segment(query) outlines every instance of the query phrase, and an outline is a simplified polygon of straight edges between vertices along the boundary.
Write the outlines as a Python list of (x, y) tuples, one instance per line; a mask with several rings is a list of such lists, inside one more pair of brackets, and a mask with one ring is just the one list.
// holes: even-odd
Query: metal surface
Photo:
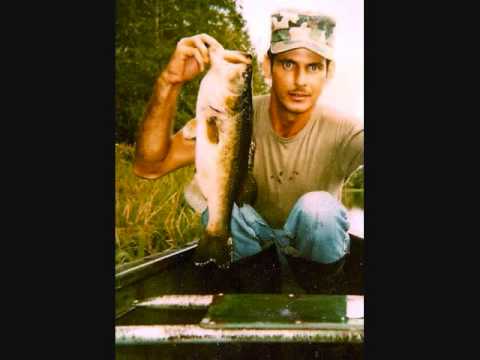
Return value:
[(166, 255), (165, 251), (161, 251), (163, 252), (158, 252), (144, 257), (139, 259), (133, 260), (129, 262), (118, 265), (115, 266), (115, 274), (118, 274), (128, 269), (142, 264), (156, 259), (158, 258)]
[(364, 297), (360, 295), (348, 295), (347, 298), (347, 305), (346, 316), (349, 318), (363, 318), (364, 316)]
[(115, 287), (117, 290), (125, 286), (157, 273), (167, 267), (177, 262), (181, 261), (184, 257), (188, 255), (197, 247), (198, 243), (196, 241), (181, 249), (176, 249), (167, 251), (160, 256), (151, 260), (129, 268), (116, 274), (115, 277)]
[(166, 343), (217, 343), (240, 342), (307, 343), (362, 343), (364, 339), (364, 333), (363, 329), (338, 330), (324, 329), (205, 329), (198, 325), (168, 325), (164, 326), (116, 326), (116, 346), (144, 345), (152, 345)]
[(137, 307), (144, 307), (152, 309), (206, 309), (212, 302), (214, 295), (165, 295), (154, 298), (148, 299), (135, 305)]
[[(256, 293), (256, 296), (269, 296), (274, 294), (264, 283), (271, 284), (276, 278), (271, 269), (274, 258), (267, 250), (249, 263), (238, 263), (236, 268), (230, 272), (220, 271), (215, 269), (195, 267), (191, 261), (191, 257), (197, 245), (195, 241), (181, 249), (171, 250), (121, 267), (116, 275), (116, 345), (128, 350), (130, 345), (139, 350), (143, 344), (155, 350), (161, 347), (150, 345), (184, 343), (186, 347), (193, 346), (215, 346), (215, 343), (233, 344), (250, 343), (278, 343), (303, 344), (308, 343), (329, 344), (340, 343), (362, 345), (364, 338), (363, 297), (352, 297), (354, 305), (349, 312), (347, 298), (347, 308), (336, 321), (305, 321), (305, 317), (291, 316), (287, 328), (272, 323), (265, 327), (252, 328), (252, 319), (242, 318), (242, 311), (236, 310), (237, 319), (230, 318), (227, 322), (221, 322), (204, 315), (210, 306), (219, 292), (235, 296)], [(290, 304), (288, 307), (272, 307), (279, 311), (284, 310), (283, 315), (287, 315), (292, 308)], [(252, 302), (247, 307), (259, 310), (259, 317), (261, 306)], [(353, 267), (348, 271), (352, 274), (358, 273), (359, 269)], [(280, 296), (300, 297), (302, 295), (276, 294)], [(349, 320), (348, 315), (358, 318)], [(243, 322), (244, 328), (237, 327)]]

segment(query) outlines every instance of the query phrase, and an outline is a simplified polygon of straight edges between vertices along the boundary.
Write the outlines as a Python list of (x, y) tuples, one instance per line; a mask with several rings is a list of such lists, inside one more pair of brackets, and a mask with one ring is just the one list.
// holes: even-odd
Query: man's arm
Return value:
[(346, 157), (347, 161), (345, 173), (347, 178), (349, 176), (360, 167), (364, 165), (364, 132), (363, 128), (357, 130), (352, 136), (349, 141), (346, 150)]
[(339, 161), (340, 171), (345, 179), (349, 177), (354, 171), (364, 164), (364, 129), (363, 122), (357, 118), (349, 116), (342, 116), (340, 131), (339, 135), (340, 139), (339, 148)]
[(194, 153), (195, 145), (194, 141), (185, 139), (180, 131), (172, 136), (173, 125), (176, 109), (176, 101), (181, 85), (169, 83), (162, 74), (157, 81), (144, 118), (140, 126), (137, 139), (134, 166), (134, 173), (138, 176), (150, 179), (158, 178), (166, 174), (171, 171), (190, 164), (194, 162)]
[(135, 154), (134, 173), (138, 176), (150, 179), (155, 179), (179, 168), (193, 163), (195, 154), (195, 140), (186, 139), (180, 131), (173, 135), (173, 123), (176, 111), (176, 101), (182, 85), (187, 81), (191, 80), (205, 70), (205, 66), (209, 63), (208, 47), (215, 46), (221, 46), (215, 39), (205, 34), (201, 34), (180, 40), (166, 68), (161, 74), (157, 80), (144, 117), (139, 128)]

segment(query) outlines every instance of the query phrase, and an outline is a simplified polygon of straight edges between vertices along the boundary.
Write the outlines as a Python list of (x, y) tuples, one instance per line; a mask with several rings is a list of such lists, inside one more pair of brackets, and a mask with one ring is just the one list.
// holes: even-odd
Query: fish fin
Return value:
[(194, 140), (196, 137), (196, 118), (193, 118), (187, 122), (182, 129), (182, 133), (184, 138), (188, 140)]
[(211, 116), (213, 117), (208, 118), (206, 122), (207, 137), (210, 142), (214, 144), (218, 144), (219, 140), (219, 130), (217, 124), (217, 119), (215, 116)]
[(229, 241), (230, 237), (228, 234), (219, 236), (210, 234), (205, 231), (202, 239), (200, 240), (194, 255), (193, 262), (198, 266), (204, 266), (211, 262), (215, 263), (219, 268), (228, 268), (231, 262), (231, 241)]

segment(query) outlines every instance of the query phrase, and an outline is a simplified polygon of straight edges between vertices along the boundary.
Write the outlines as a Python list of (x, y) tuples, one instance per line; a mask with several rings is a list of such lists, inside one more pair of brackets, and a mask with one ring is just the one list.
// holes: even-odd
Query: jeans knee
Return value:
[(348, 240), (349, 238), (347, 233), (349, 226), (346, 210), (341, 203), (330, 194), (322, 191), (306, 193), (298, 200), (288, 218), (284, 228), (287, 233), (292, 239), (293, 247), (298, 250), (302, 257), (326, 264), (333, 262), (344, 256), (348, 248)]
[(340, 218), (346, 218), (346, 213), (342, 204), (329, 193), (324, 191), (315, 191), (306, 193), (300, 197), (294, 207), (294, 211), (301, 211), (302, 213), (318, 219), (324, 219), (328, 224), (332, 220)]

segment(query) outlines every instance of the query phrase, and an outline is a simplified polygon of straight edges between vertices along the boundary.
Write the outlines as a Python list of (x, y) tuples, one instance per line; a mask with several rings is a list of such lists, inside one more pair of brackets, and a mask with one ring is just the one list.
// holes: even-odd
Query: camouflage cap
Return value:
[(291, 10), (281, 10), (271, 15), (272, 25), (271, 42), (270, 51), (274, 54), (297, 48), (304, 47), (328, 59), (333, 60), (334, 40), (334, 29), (336, 24), (334, 18), (319, 13)]

